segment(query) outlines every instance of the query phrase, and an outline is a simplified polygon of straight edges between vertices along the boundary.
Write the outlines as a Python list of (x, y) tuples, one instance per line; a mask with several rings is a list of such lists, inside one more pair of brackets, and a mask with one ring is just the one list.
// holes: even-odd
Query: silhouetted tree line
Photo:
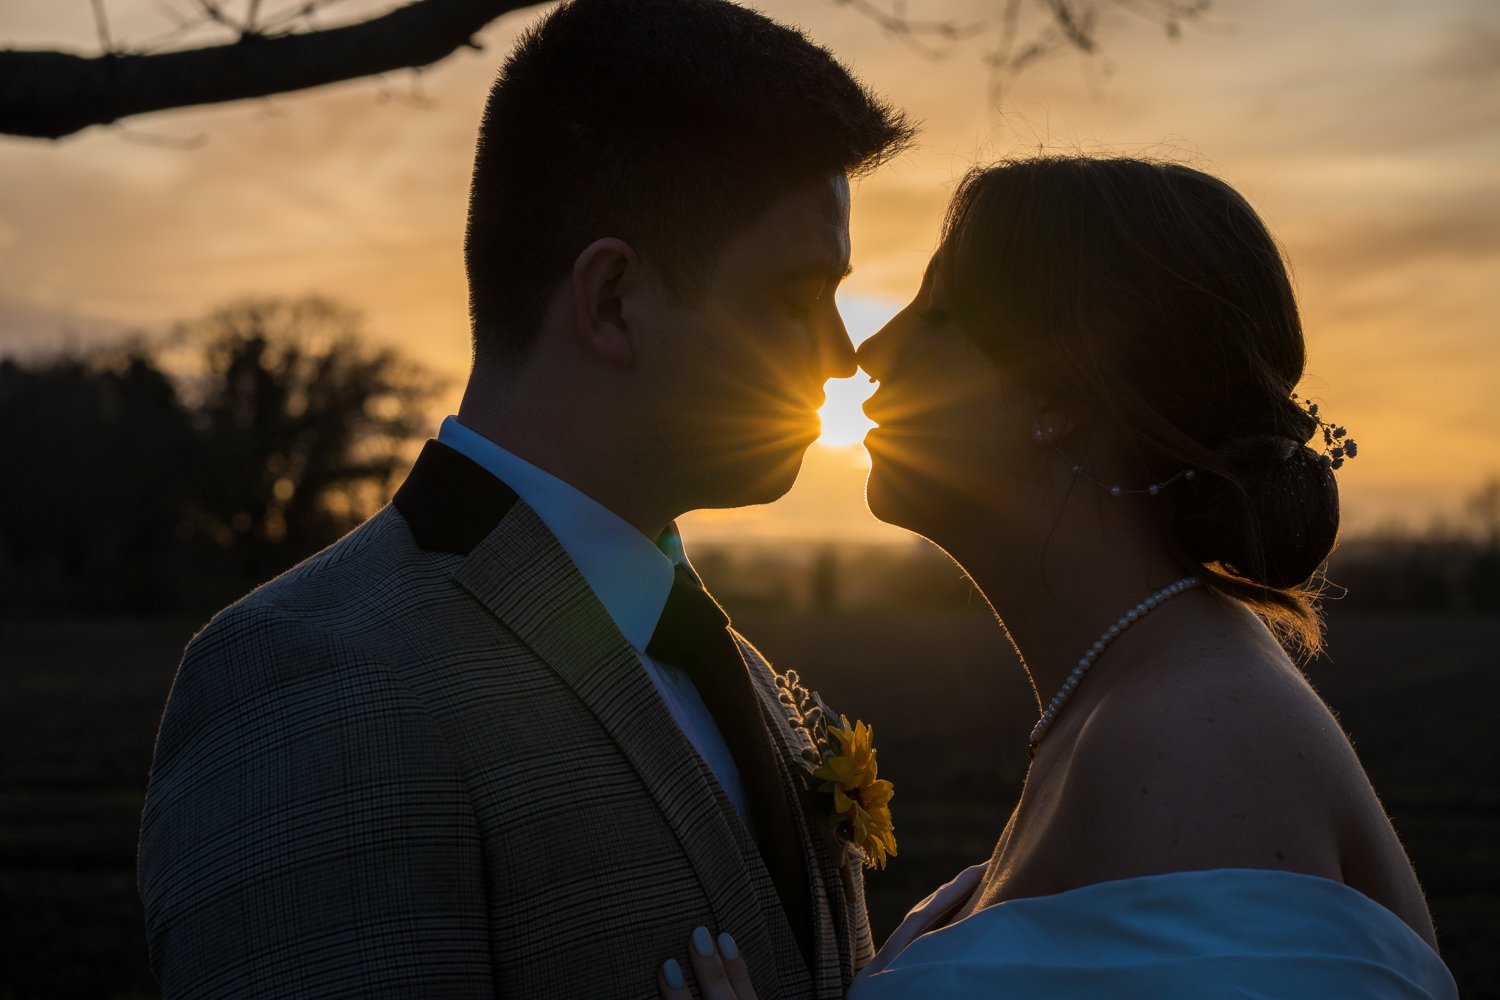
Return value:
[(717, 597), (730, 611), (791, 610), (816, 614), (875, 609), (889, 610), (986, 609), (983, 599), (963, 571), (937, 547), (915, 538), (907, 545), (825, 542), (814, 544), (770, 540), (695, 544), (690, 551), (694, 565)]
[(1393, 531), (1363, 536), (1338, 549), (1330, 561), (1329, 580), (1347, 591), (1336, 607), (1365, 610), (1500, 611), (1500, 545), (1492, 538), (1434, 530), (1422, 534)]
[(167, 340), (28, 361), (0, 360), (0, 462), (9, 474), (0, 495), (0, 610), (152, 614), (215, 608), (330, 543), (378, 508), (409, 464), (412, 444), (428, 427), (424, 406), (440, 387), (432, 377), (397, 353), (369, 346), (357, 314), (324, 299), (243, 301), (176, 328)]
[[(876, 609), (984, 608), (983, 599), (956, 565), (936, 547), (918, 541), (908, 546), (824, 544), (813, 546), (766, 542), (695, 546), (692, 559), (719, 599), (733, 610), (774, 608), (810, 612)], [(1500, 477), (1482, 486), (1466, 503), (1466, 519), (1461, 525), (1438, 521), (1424, 531), (1389, 527), (1351, 537), (1338, 546), (1325, 569), (1327, 606), (1334, 611), (1500, 611)]]
[[(0, 612), (155, 613), (212, 611), (342, 536), (385, 502), (430, 426), (426, 407), (442, 386), (432, 375), (391, 350), (371, 347), (357, 313), (322, 299), (242, 301), (175, 328), (167, 339), (32, 361), (0, 360), (0, 465), (7, 473), (0, 495)], [(970, 583), (948, 558), (929, 546), (698, 545), (693, 558), (720, 597), (737, 607), (781, 607), (806, 611), (984, 606)], [(1347, 540), (1335, 553), (1327, 570), (1337, 610), (1500, 611), (1500, 477), (1468, 498), (1463, 525), (1436, 524), (1423, 533), (1393, 528)]]

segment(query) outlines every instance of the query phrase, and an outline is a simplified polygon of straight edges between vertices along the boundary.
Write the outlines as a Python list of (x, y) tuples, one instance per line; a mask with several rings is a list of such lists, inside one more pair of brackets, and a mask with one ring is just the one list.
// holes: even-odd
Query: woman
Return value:
[[(873, 462), (866, 497), (875, 516), (931, 538), (967, 570), (1007, 629), (1044, 709), (1030, 740), (1033, 759), (1020, 800), (986, 864), (971, 868), (916, 907), (853, 986), (855, 1000), (932, 996), (1183, 997), (1456, 997), (1456, 988), (1438, 956), (1431, 920), (1412, 869), (1346, 737), (1289, 657), (1318, 652), (1321, 636), (1313, 578), (1334, 545), (1339, 519), (1335, 467), (1358, 452), (1348, 435), (1294, 395), (1306, 358), (1293, 290), (1275, 242), (1247, 203), (1223, 182), (1188, 167), (1124, 159), (1039, 158), (978, 170), (960, 185), (918, 298), (859, 350), (861, 365), (881, 386), (865, 409), (879, 425), (865, 440)], [(746, 997), (742, 964), (729, 962), (741, 989), (725, 984), (717, 995)], [(718, 975), (716, 957), (699, 974)]]

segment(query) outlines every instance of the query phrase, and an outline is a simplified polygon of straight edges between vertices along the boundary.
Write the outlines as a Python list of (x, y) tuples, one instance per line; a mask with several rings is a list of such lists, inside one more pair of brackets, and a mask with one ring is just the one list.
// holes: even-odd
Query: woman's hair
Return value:
[(1145, 475), (1157, 482), (1187, 468), (1197, 471), (1152, 496), (1170, 539), (1209, 585), (1253, 608), (1292, 652), (1314, 655), (1322, 648), (1316, 576), (1335, 544), (1339, 522), (1338, 487), (1321, 454), (1304, 445), (1321, 427), (1293, 396), (1307, 360), (1298, 309), (1279, 247), (1248, 203), (1224, 182), (1183, 165), (1119, 158), (1044, 157), (1006, 162), (970, 173), (955, 194), (943, 232), (936, 273), (947, 305), (985, 353), (1022, 383), (1059, 392), (1124, 434)]

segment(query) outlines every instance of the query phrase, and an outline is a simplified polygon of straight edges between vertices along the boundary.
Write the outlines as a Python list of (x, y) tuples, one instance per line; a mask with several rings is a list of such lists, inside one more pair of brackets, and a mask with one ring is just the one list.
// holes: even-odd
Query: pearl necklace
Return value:
[(1043, 737), (1080, 682), (1107, 646), (1139, 619), (1169, 599), (1199, 585), (1200, 581), (1196, 576), (1190, 576), (1161, 589), (1128, 611), (1106, 630), (1084, 654), (1045, 710), (1030, 734), (1029, 753), (1034, 759)]

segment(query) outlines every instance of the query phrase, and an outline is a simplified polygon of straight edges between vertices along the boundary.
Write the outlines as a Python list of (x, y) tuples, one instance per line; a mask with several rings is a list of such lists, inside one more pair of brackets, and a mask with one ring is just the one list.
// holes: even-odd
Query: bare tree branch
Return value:
[[(1026, 0), (1006, 0), (996, 47), (984, 58), (990, 69), (991, 101), (999, 103), (1004, 89), (1025, 69), (1053, 55), (1073, 51), (1091, 61), (1102, 58), (1099, 34), (1101, 8), (1107, 5), (1159, 22), (1170, 41), (1179, 40), (1184, 24), (1201, 25), (1214, 0), (1030, 0), (1047, 13), (1043, 25), (1019, 45), (1021, 13)], [(1112, 69), (1106, 61), (1102, 71), (1107, 76)]]
[[(504, 13), (536, 5), (537, 0), (418, 0), (387, 14), (347, 26), (269, 37), (233, 22), (213, 0), (199, 0), (207, 15), (237, 30), (238, 40), (230, 44), (147, 55), (112, 52), (93, 58), (52, 51), (0, 50), (0, 134), (58, 139), (88, 127), (151, 111), (261, 97), (436, 63), (464, 45), (478, 48), (473, 35)], [(297, 14), (310, 15), (318, 4), (309, 2)]]
[[(990, 69), (990, 97), (998, 103), (1002, 90), (1027, 68), (1051, 56), (1073, 50), (1084, 59), (1084, 73), (1097, 68), (1106, 77), (1113, 70), (1107, 61), (1099, 65), (1103, 53), (1099, 42), (1101, 8), (1112, 6), (1160, 22), (1170, 40), (1179, 39), (1184, 23), (1201, 24), (1213, 0), (995, 0), (999, 25), (995, 48), (980, 57)], [(969, 22), (938, 19), (916, 19), (908, 16), (906, 0), (828, 0), (833, 6), (846, 8), (880, 26), (884, 31), (923, 55), (935, 59), (948, 58), (962, 42), (991, 29), (994, 20)], [(1042, 14), (1040, 27), (1022, 39), (1022, 15), (1030, 8)], [(1089, 77), (1091, 89), (1097, 84)]]
[(905, 0), (890, 0), (890, 9), (880, 6), (872, 0), (831, 0), (834, 6), (846, 7), (877, 24), (889, 34), (928, 58), (941, 59), (949, 56), (956, 44), (985, 31), (988, 26), (984, 21), (965, 23), (960, 21), (935, 19), (917, 20), (907, 16)]
[[(103, 54), (92, 58), (59, 51), (0, 50), (0, 134), (57, 139), (90, 127), (153, 111), (271, 96), (336, 82), (432, 65), (464, 45), (478, 47), (473, 35), (504, 13), (538, 5), (541, 0), (416, 0), (385, 14), (340, 27), (322, 29), (317, 16), (342, 0), (295, 0), (265, 12), (262, 0), (246, 0), (241, 18), (226, 0), (182, 0), (200, 16), (183, 15), (175, 6), (162, 5), (175, 26), (166, 34), (131, 51), (119, 45), (110, 33), (104, 0), (91, 0)], [(1000, 27), (996, 48), (980, 56), (989, 69), (992, 101), (1026, 68), (1053, 55), (1072, 50), (1084, 58), (1084, 69), (1110, 70), (1098, 42), (1101, 9), (1112, 7), (1158, 21), (1172, 40), (1179, 37), (1184, 23), (1200, 23), (1213, 0), (995, 0)], [(952, 54), (961, 43), (992, 29), (993, 22), (909, 17), (907, 0), (826, 0), (870, 20), (924, 56), (938, 60)], [(217, 27), (230, 34), (232, 42), (189, 49), (160, 50), (198, 30)], [(1022, 39), (1022, 20), (1027, 9), (1040, 13), (1041, 27)], [(425, 102), (418, 79), (412, 83), (412, 102)], [(379, 92), (388, 100), (394, 94), (386, 87)]]

